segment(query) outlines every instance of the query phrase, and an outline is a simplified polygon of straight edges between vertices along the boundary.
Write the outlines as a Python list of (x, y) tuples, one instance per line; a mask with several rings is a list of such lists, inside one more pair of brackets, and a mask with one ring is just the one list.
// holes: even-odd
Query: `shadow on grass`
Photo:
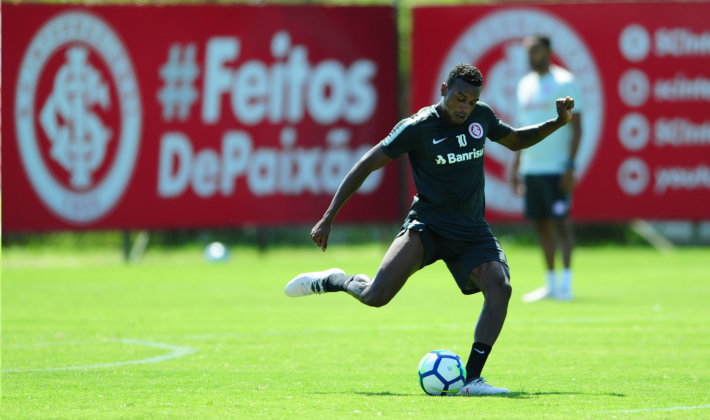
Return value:
[(422, 394), (416, 393), (417, 394), (409, 393), (399, 393), (386, 391), (378, 392), (371, 392), (355, 391), (354, 394), (370, 396), (418, 396)]
[[(587, 395), (600, 396), (623, 397), (627, 396), (625, 394), (615, 393), (594, 393), (572, 392), (512, 392), (508, 394), (488, 395), (484, 397), (506, 398), (515, 399), (530, 399), (543, 396), (562, 395)], [(356, 391), (352, 392), (348, 391), (338, 391), (336, 392), (313, 392), (316, 394), (353, 394), (369, 396), (380, 396), (384, 397), (391, 396), (396, 396), (400, 397), (404, 396), (411, 397), (430, 397), (422, 393), (400, 393), (385, 391), (378, 392)]]
[(512, 392), (508, 394), (504, 394), (492, 395), (491, 397), (507, 398), (516, 399), (530, 399), (541, 396), (556, 395), (582, 395), (605, 396), (620, 397), (624, 397), (627, 395), (618, 393), (594, 393), (572, 392)]
[(340, 391), (336, 392), (313, 392), (316, 394), (353, 394), (369, 396), (392, 396), (403, 397), (401, 396), (411, 397), (426, 396), (425, 394), (415, 393), (400, 393), (385, 391), (378, 392), (358, 391)]

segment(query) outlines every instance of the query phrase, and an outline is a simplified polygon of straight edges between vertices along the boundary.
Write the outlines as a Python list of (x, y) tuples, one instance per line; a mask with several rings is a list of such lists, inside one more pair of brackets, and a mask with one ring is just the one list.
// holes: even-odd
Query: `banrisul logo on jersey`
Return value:
[(448, 153), (445, 158), (441, 155), (437, 155), (436, 164), (453, 164), (471, 160), (476, 159), (482, 157), (484, 153), (484, 149), (483, 148), (479, 149), (474, 149), (470, 152), (459, 154), (452, 153)]
[[(433, 84), (432, 99), (435, 103), (440, 99), (439, 86), (453, 66), (461, 62), (470, 63), (478, 67), (484, 75), (484, 85), (481, 101), (489, 104), (503, 121), (513, 126), (517, 125), (516, 104), (517, 83), (529, 70), (527, 54), (522, 44), (524, 37), (536, 34), (547, 35), (551, 40), (554, 54), (553, 61), (573, 73), (580, 88), (585, 106), (582, 115), (583, 133), (577, 159), (577, 177), (582, 178), (594, 156), (599, 143), (603, 126), (603, 89), (595, 61), (584, 41), (569, 24), (551, 13), (537, 9), (521, 8), (507, 8), (493, 11), (468, 25), (446, 55), (438, 71), (438, 76)], [(515, 154), (502, 146), (486, 147), (489, 159), (486, 165), (486, 204), (488, 209), (510, 216), (516, 216), (522, 212), (522, 197), (515, 195), (508, 184), (506, 171)], [(480, 132), (473, 125), (468, 129), (473, 138), (480, 138)], [(481, 16), (477, 10), (475, 16)]]
[(85, 224), (98, 220), (112, 210), (121, 198), (131, 177), (139, 145), (141, 129), (141, 106), (139, 90), (130, 59), (117, 35), (103, 20), (89, 13), (73, 11), (54, 16), (41, 27), (30, 42), (21, 63), (15, 98), (15, 119), (18, 147), (21, 160), (32, 187), (43, 203), (55, 214), (70, 223)]

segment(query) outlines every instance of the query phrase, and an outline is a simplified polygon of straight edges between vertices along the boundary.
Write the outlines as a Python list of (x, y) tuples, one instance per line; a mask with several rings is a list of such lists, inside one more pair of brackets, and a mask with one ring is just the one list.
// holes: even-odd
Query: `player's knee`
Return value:
[(496, 276), (496, 278), (488, 285), (486, 297), (489, 301), (497, 303), (507, 303), (510, 299), (512, 295), (512, 287), (509, 282), (505, 276)]
[(500, 287), (501, 289), (500, 293), (504, 298), (507, 301), (509, 301), (512, 295), (512, 287), (508, 282), (504, 282)]

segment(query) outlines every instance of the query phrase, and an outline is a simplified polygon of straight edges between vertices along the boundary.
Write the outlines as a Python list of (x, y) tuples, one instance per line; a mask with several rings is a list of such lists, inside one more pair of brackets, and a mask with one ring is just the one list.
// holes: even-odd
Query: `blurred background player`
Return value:
[[(569, 124), (552, 134), (543, 142), (533, 148), (525, 149), (516, 154), (511, 172), (512, 187), (516, 193), (525, 195), (525, 217), (534, 222), (547, 267), (545, 287), (523, 295), (523, 301), (530, 302), (545, 298), (555, 298), (559, 300), (572, 300), (571, 284), (572, 280), (571, 261), (573, 246), (573, 233), (569, 217), (571, 197), (575, 182), (575, 158), (580, 144), (582, 101), (574, 77), (569, 71), (551, 63), (551, 40), (543, 35), (525, 38), (524, 45), (527, 49), (531, 71), (519, 81), (517, 92), (519, 126), (526, 126), (556, 116), (557, 111), (553, 103), (556, 98), (569, 96), (575, 98), (575, 111)], [(556, 246), (553, 230), (558, 234), (561, 246), (563, 267), (561, 281), (557, 282), (554, 262)], [(521, 185), (518, 173), (523, 176), (525, 185)]]

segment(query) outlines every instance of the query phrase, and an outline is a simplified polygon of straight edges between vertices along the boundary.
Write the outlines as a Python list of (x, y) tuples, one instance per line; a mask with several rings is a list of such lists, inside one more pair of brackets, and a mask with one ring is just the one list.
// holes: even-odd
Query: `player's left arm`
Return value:
[(499, 140), (497, 142), (514, 151), (518, 151), (535, 145), (566, 124), (572, 119), (573, 114), (574, 100), (568, 96), (563, 99), (561, 98), (556, 100), (557, 118), (535, 125), (511, 130), (509, 134)]

